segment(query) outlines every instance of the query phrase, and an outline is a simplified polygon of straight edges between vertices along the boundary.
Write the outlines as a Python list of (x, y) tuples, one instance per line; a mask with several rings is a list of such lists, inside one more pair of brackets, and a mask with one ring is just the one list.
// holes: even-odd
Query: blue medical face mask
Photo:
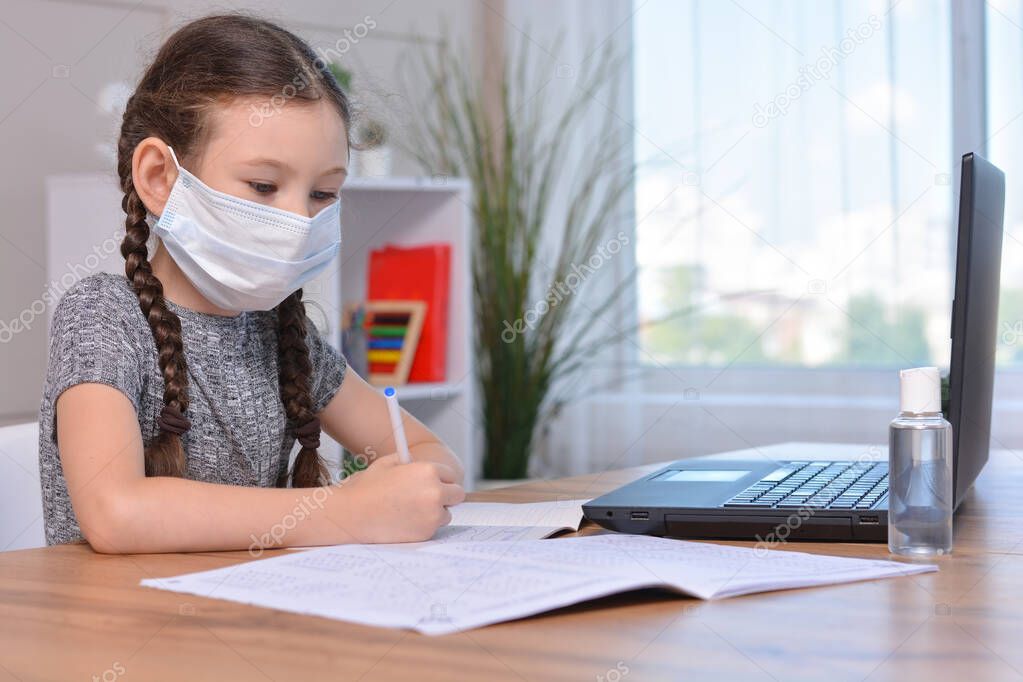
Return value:
[(201, 294), (218, 307), (231, 311), (270, 310), (327, 268), (339, 251), (341, 238), (340, 217), (340, 200), (335, 201), (311, 218), (226, 194), (210, 188), (181, 166), (171, 149), (179, 173), (163, 212), (152, 228), (180, 268)]

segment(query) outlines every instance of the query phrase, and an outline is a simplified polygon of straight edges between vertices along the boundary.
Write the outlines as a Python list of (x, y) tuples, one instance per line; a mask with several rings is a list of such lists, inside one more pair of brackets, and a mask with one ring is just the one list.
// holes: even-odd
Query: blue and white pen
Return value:
[(384, 393), (387, 403), (393, 434), (397, 449), (397, 453), (401, 462), (406, 464), (411, 462), (411, 458), (405, 433), (401, 413), (401, 409), (398, 403), (395, 389), (389, 386), (385, 388)]

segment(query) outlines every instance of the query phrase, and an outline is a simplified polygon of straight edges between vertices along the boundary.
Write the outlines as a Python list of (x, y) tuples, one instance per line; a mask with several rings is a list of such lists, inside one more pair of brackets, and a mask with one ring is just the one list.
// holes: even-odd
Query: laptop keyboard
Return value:
[(888, 462), (788, 462), (736, 495), (724, 504), (725, 507), (793, 509), (798, 508), (817, 508), (855, 510), (871, 509), (886, 496), (888, 489)]

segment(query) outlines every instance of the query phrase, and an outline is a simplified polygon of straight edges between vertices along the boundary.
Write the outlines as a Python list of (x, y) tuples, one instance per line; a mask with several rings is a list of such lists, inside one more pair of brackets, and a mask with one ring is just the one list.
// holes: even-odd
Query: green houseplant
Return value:
[(338, 84), (346, 94), (350, 93), (353, 73), (339, 64), (334, 62), (328, 63), (328, 68), (334, 76)]
[[(360, 109), (351, 136), (351, 142), (349, 174), (353, 176), (385, 176), (390, 174), (391, 164), (391, 153), (387, 128), (381, 120), (369, 116), (366, 111)], [(328, 67), (341, 88), (351, 97), (353, 93), (354, 73), (339, 64), (331, 62)]]
[[(523, 40), (500, 64), (497, 75), (477, 72), (467, 50), (454, 50), (446, 40), (417, 51), (413, 63), (420, 90), (426, 84), (427, 99), (416, 108), (408, 151), (432, 177), (461, 176), (471, 179), (475, 235), (471, 253), (484, 450), (483, 475), (487, 478), (522, 478), (528, 474), (529, 456), (537, 429), (556, 414), (561, 403), (557, 391), (586, 369), (595, 351), (623, 332), (601, 324), (579, 324), (612, 307), (631, 282), (619, 283), (598, 303), (584, 304), (575, 288), (564, 287), (616, 229), (615, 212), (633, 180), (633, 163), (627, 156), (622, 125), (610, 106), (602, 105), (598, 96), (614, 102), (617, 70), (622, 61), (605, 50), (571, 68)], [(585, 122), (599, 123), (600, 139), (583, 138)]]

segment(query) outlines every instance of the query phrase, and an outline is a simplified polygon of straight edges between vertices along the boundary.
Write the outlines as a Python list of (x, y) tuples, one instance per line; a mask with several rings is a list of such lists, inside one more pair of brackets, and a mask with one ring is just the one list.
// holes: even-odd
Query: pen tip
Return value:
[(395, 395), (395, 388), (389, 386), (385, 388), (384, 392), (385, 396), (390, 397)]

